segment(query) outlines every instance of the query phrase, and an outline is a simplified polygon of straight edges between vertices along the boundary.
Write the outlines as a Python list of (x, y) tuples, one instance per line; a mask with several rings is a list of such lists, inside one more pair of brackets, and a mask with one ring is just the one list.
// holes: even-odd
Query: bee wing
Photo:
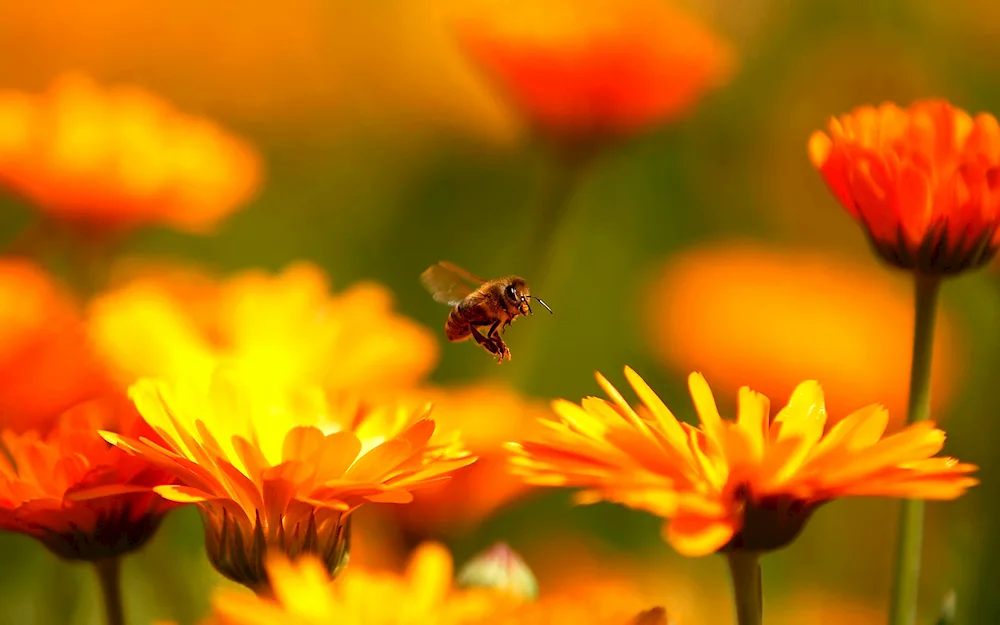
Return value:
[(421, 282), (436, 301), (454, 306), (461, 302), (477, 288), (487, 281), (448, 261), (441, 261), (425, 270), (421, 275)]

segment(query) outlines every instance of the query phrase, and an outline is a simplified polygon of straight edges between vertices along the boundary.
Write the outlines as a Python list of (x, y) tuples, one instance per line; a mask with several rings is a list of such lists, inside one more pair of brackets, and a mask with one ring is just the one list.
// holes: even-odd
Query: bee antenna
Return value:
[(551, 313), (549, 314), (554, 314), (551, 308), (541, 299), (534, 295), (529, 295), (529, 297), (534, 299), (537, 301)]

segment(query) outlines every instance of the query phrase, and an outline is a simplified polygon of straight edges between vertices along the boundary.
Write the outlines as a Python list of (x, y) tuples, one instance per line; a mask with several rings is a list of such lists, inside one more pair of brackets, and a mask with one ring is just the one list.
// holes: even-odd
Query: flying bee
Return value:
[[(452, 306), (445, 325), (445, 334), (448, 341), (459, 342), (472, 338), (487, 351), (497, 357), (497, 364), (510, 359), (510, 351), (501, 336), (507, 327), (519, 316), (534, 315), (528, 300), (535, 299), (552, 314), (551, 308), (543, 301), (530, 293), (530, 289), (525, 280), (517, 275), (491, 280), (481, 278), (450, 262), (442, 261), (426, 269), (421, 275), (421, 281), (436, 301)], [(489, 327), (485, 335), (479, 329)]]

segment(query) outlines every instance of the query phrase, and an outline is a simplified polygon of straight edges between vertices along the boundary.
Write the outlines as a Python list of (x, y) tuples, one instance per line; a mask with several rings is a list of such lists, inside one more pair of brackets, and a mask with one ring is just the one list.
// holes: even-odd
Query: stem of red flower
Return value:
[[(912, 625), (916, 622), (919, 579), (921, 561), (924, 505), (922, 500), (903, 500), (901, 504), (889, 620), (889, 625)], [(915, 324), (911, 368), (910, 389), (907, 419), (908, 424), (926, 420), (930, 417), (930, 380), (933, 343), (938, 297), (941, 281), (941, 277), (917, 273), (915, 277)]]
[(549, 267), (551, 258), (555, 245), (555, 235), (564, 220), (569, 208), (580, 176), (592, 154), (590, 150), (581, 147), (576, 150), (562, 149), (555, 150), (541, 187), (536, 208), (537, 213), (527, 251), (530, 260), (525, 277), (533, 284), (541, 284)]
[(738, 625), (761, 625), (763, 612), (761, 567), (759, 561), (759, 553), (752, 551), (734, 550), (726, 553), (727, 561), (733, 585), (734, 601)]
[(125, 621), (121, 588), (121, 558), (117, 556), (95, 560), (94, 564), (101, 589), (105, 609), (107, 625), (124, 625)]

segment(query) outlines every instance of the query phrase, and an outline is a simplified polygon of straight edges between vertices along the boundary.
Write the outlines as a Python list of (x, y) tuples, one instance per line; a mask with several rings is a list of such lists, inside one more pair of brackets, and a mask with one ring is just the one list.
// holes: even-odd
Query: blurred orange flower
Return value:
[[(873, 272), (868, 265), (829, 254), (775, 249), (749, 244), (721, 243), (687, 251), (667, 261), (644, 292), (648, 294), (644, 315), (651, 348), (662, 363), (676, 371), (699, 370), (729, 389), (745, 383), (771, 397), (785, 398), (802, 378), (820, 379), (831, 398), (831, 413), (843, 414), (853, 407), (878, 401), (885, 404), (895, 425), (903, 422), (907, 403), (913, 328), (912, 287), (883, 272)], [(946, 307), (941, 312), (935, 339), (931, 400), (934, 411), (945, 407), (954, 395), (963, 357), (959, 330)]]
[(0, 92), (0, 182), (28, 199), (44, 214), (97, 232), (120, 231), (143, 225), (165, 225), (191, 232), (206, 232), (243, 204), (256, 192), (261, 176), (261, 162), (254, 149), (207, 120), (182, 114), (154, 95), (132, 86), (103, 89), (86, 76), (68, 74), (57, 77), (44, 94), (34, 95), (14, 91)]
[(977, 468), (946, 457), (932, 457), (943, 448), (945, 434), (928, 421), (919, 422), (894, 435), (883, 438), (889, 420), (886, 411), (877, 404), (861, 408), (824, 432), (827, 419), (823, 393), (816, 382), (805, 382), (797, 386), (786, 406), (771, 418), (769, 399), (745, 387), (740, 389), (737, 421), (722, 420), (706, 380), (696, 372), (689, 377), (689, 388), (702, 425), (697, 429), (680, 423), (650, 387), (629, 367), (624, 373), (643, 404), (635, 411), (608, 381), (598, 374), (598, 381), (612, 401), (589, 397), (579, 405), (562, 400), (553, 403), (558, 417), (547, 420), (547, 433), (538, 439), (511, 444), (513, 469), (532, 483), (550, 486), (579, 486), (587, 489), (576, 496), (580, 504), (608, 500), (670, 519), (664, 526), (664, 536), (681, 555), (701, 556), (723, 549), (759, 552), (782, 548), (794, 539), (815, 509), (827, 501), (846, 496), (882, 496), (927, 499), (955, 499), (979, 481), (966, 475)]
[(312, 558), (301, 558), (292, 563), (279, 554), (272, 554), (267, 563), (275, 590), (273, 599), (257, 598), (233, 591), (220, 591), (214, 598), (212, 616), (204, 625), (305, 625), (335, 622), (342, 625), (496, 625), (510, 623), (578, 623), (582, 625), (667, 625), (663, 609), (650, 610), (637, 615), (638, 610), (627, 607), (627, 599), (595, 586), (595, 594), (560, 597), (553, 601), (526, 602), (502, 591), (484, 588), (459, 589), (453, 585), (453, 559), (446, 548), (436, 543), (425, 543), (415, 550), (404, 574), (377, 572), (352, 567), (332, 583), (321, 564)]
[(94, 397), (111, 388), (102, 367), (89, 343), (78, 304), (68, 292), (40, 267), (30, 262), (14, 259), (0, 259), (0, 347), (0, 428), (22, 431), (32, 428), (44, 429), (56, 419), (60, 413), (80, 401)]
[(551, 0), (544, 2), (503, 2), (470, 16), (460, 23), (459, 37), (472, 58), (486, 69), (511, 99), (540, 130), (567, 141), (621, 137), (672, 120), (686, 113), (708, 89), (728, 80), (733, 59), (730, 47), (690, 16), (659, 0)]
[(888, 621), (885, 607), (875, 607), (852, 598), (831, 593), (827, 591), (806, 590), (782, 597), (768, 607), (768, 622), (777, 625), (799, 625), (805, 623), (812, 625), (882, 625)]
[(173, 384), (143, 378), (129, 390), (142, 417), (166, 441), (162, 447), (143, 439), (103, 432), (108, 441), (173, 473), (181, 484), (156, 488), (156, 492), (173, 502), (198, 504), (202, 512), (210, 561), (224, 576), (259, 591), (268, 584), (264, 569), (265, 550), (274, 547), (294, 557), (304, 552), (320, 556), (327, 571), (339, 571), (347, 561), (350, 513), (366, 502), (409, 503), (412, 490), (446, 480), (452, 472), (476, 461), (457, 441), (430, 442), (436, 423), (422, 414), (364, 409), (330, 417), (328, 405), (319, 389), (275, 392), (257, 387), (255, 379), (220, 369), (207, 380), (201, 376), (184, 377)]
[(809, 156), (839, 201), (864, 228), (875, 249), (886, 261), (899, 267), (927, 273), (946, 274), (976, 268), (992, 260), (1000, 244), (1000, 126), (992, 115), (981, 113), (974, 117), (942, 100), (918, 100), (905, 110), (892, 103), (857, 108), (851, 113), (829, 121), (828, 134), (817, 131), (809, 139)]
[(61, 415), (55, 427), (44, 436), (33, 430), (19, 434), (4, 429), (2, 440), (8, 455), (0, 452), (0, 529), (32, 535), (58, 556), (69, 559), (98, 560), (137, 550), (154, 534), (164, 514), (175, 505), (156, 495), (152, 488), (172, 482), (171, 475), (109, 445), (97, 432), (98, 427), (107, 427), (155, 438), (135, 415), (134, 407), (122, 397), (103, 397), (78, 404)]
[(490, 383), (483, 383), (463, 387), (424, 389), (413, 392), (419, 399), (433, 404), (432, 414), (441, 432), (459, 432), (464, 444), (479, 457), (476, 463), (458, 474), (449, 482), (420, 491), (411, 505), (392, 508), (391, 513), (413, 543), (432, 538), (441, 539), (470, 530), (498, 510), (526, 493), (531, 487), (509, 473), (503, 443), (537, 429), (538, 417), (549, 412), (544, 403), (526, 399), (507, 387)]
[(196, 370), (208, 374), (220, 361), (241, 369), (245, 375), (256, 376), (258, 384), (278, 388), (317, 384), (332, 393), (348, 392), (353, 396), (416, 384), (435, 366), (439, 348), (432, 331), (395, 312), (390, 292), (378, 284), (358, 284), (334, 295), (322, 270), (312, 263), (298, 262), (273, 275), (254, 269), (220, 281), (199, 271), (179, 267), (138, 270), (126, 281), (93, 300), (88, 311), (88, 323), (94, 341), (121, 384), (128, 385), (140, 377), (176, 378)]

